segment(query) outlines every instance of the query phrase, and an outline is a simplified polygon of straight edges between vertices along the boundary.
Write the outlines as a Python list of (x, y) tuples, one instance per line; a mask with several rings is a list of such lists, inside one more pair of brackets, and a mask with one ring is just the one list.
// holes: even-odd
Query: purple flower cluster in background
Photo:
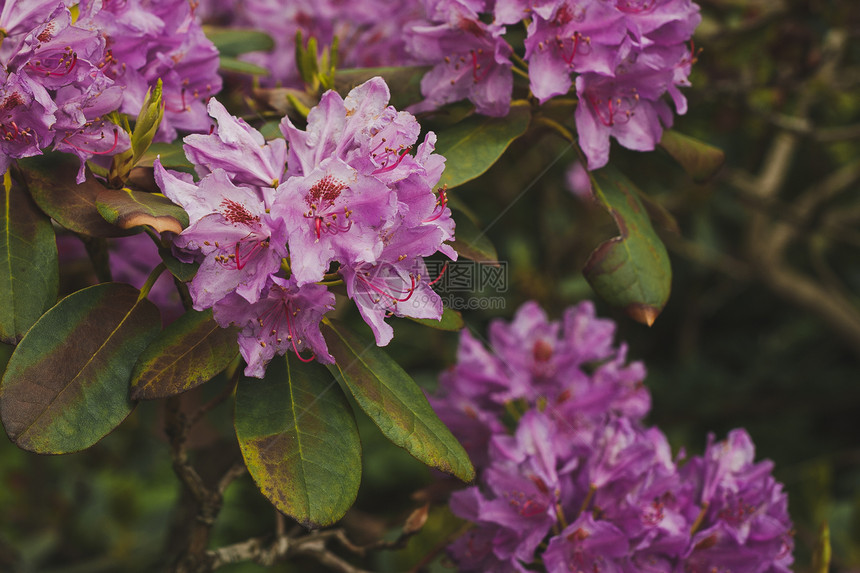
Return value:
[(206, 7), (210, 16), (226, 18), (232, 25), (256, 27), (269, 33), (276, 40), (273, 52), (248, 54), (246, 58), (270, 70), (269, 83), (296, 87), (301, 85), (292, 43), (298, 30), (306, 38), (313, 36), (324, 46), (339, 38), (340, 67), (395, 66), (422, 64), (433, 66), (422, 78), (421, 88), (424, 100), (409, 109), (414, 112), (434, 110), (450, 102), (467, 99), (474, 103), (478, 113), (493, 116), (507, 115), (513, 93), (514, 51), (508, 41), (509, 28), (526, 24), (525, 59), (531, 92), (541, 103), (574, 90), (579, 103), (574, 114), (581, 147), (587, 157), (589, 170), (604, 166), (608, 160), (611, 136), (630, 150), (651, 151), (673, 121), (673, 112), (664, 95), (668, 93), (678, 114), (686, 113), (686, 100), (678, 88), (689, 85), (688, 76), (696, 55), (690, 39), (701, 19), (698, 6), (690, 0), (429, 0), (410, 2), (375, 0), (346, 3), (330, 1), (244, 0), (232, 14), (217, 0), (211, 0)]
[(722, 443), (709, 436), (704, 456), (684, 460), (683, 453), (673, 459), (668, 442), (659, 429), (645, 427), (641, 421), (650, 409), (650, 396), (642, 381), (646, 373), (641, 362), (626, 364), (626, 346), (613, 347), (614, 323), (595, 318), (593, 304), (585, 302), (567, 310), (561, 322), (551, 322), (534, 302), (522, 306), (512, 323), (493, 322), (489, 335), (490, 351), (465, 331), (461, 339), (457, 365), (442, 375), (439, 396), (431, 400), (438, 415), (463, 443), (477, 467), (479, 484), (452, 495), (451, 511), (475, 525), (448, 548), (461, 571), (492, 572), (529, 571), (538, 560), (549, 573), (574, 571), (696, 573), (742, 573), (787, 572), (792, 561), (793, 542), (785, 492), (772, 476), (771, 461), (754, 462), (754, 445), (745, 430), (733, 430)]
[(359, 2), (345, 2), (334, 0), (243, 0), (239, 2), (216, 0), (203, 0), (201, 7), (205, 16), (215, 22), (238, 27), (248, 27), (266, 32), (274, 41), (274, 49), (270, 52), (256, 52), (243, 55), (243, 59), (269, 70), (270, 75), (261, 79), (264, 84), (299, 88), (302, 82), (295, 60), (295, 39), (298, 31), (305, 40), (314, 36), (320, 46), (330, 46), (336, 35), (339, 45), (338, 66), (344, 68), (407, 65), (414, 61), (405, 54), (403, 29), (406, 23), (422, 15), (421, 3), (416, 1), (403, 2), (398, 0), (363, 0)]
[(83, 182), (85, 161), (95, 156), (108, 156), (126, 150), (129, 145), (129, 135), (106, 116), (116, 110), (136, 116), (143, 104), (148, 89), (161, 79), (164, 85), (165, 116), (158, 137), (166, 142), (176, 137), (176, 128), (204, 131), (210, 126), (201, 100), (220, 90), (221, 80), (217, 74), (218, 52), (205, 37), (186, 0), (130, 0), (123, 2), (88, 0), (75, 5), (75, 17), (65, 3), (57, 1), (12, 1), (4, 2), (0, 16), (2, 33), (0, 86), (0, 171), (6, 171), (12, 159), (37, 155), (52, 145), (57, 150), (76, 154), (82, 160), (77, 182)]
[(610, 135), (627, 148), (640, 151), (653, 150), (662, 135), (662, 126), (672, 126), (672, 110), (662, 96), (668, 92), (679, 114), (686, 113), (686, 100), (677, 87), (689, 85), (688, 77), (695, 55), (689, 41), (701, 19), (698, 6), (689, 0), (564, 0), (552, 2), (528, 2), (524, 0), (497, 0), (496, 17), (504, 23), (528, 17), (525, 60), (529, 62), (529, 75), (531, 90), (541, 103), (569, 91), (575, 74), (575, 88), (579, 103), (575, 114), (579, 143), (588, 159), (589, 170), (601, 167), (608, 161)]
[(260, 133), (227, 111), (214, 97), (209, 103), (209, 112), (218, 124), (211, 134), (186, 136), (185, 151), (201, 179), (197, 183), (188, 175), (167, 170), (156, 160), (154, 177), (165, 195), (188, 211), (190, 226), (172, 243), (179, 257), (200, 262), (200, 268), (189, 288), (196, 309), (213, 308), (215, 319), (223, 326), (240, 326), (239, 340), (247, 375), (262, 377), (267, 363), (277, 354), (293, 351), (300, 359), (333, 362), (320, 331), (320, 319), (336, 302), (327, 285), (341, 280), (381, 346), (389, 343), (394, 331), (384, 320), (390, 315), (440, 319), (442, 311), (441, 298), (432, 290), (423, 257), (440, 252), (455, 260), (456, 252), (444, 242), (453, 239), (454, 224), (443, 193), (433, 192), (444, 168), (444, 158), (434, 153), (435, 135), (429, 132), (413, 154), (409, 152), (418, 142), (421, 127), (412, 115), (389, 106), (389, 90), (382, 78), (375, 78), (353, 89), (345, 99), (332, 90), (324, 94), (318, 106), (310, 111), (306, 130), (299, 130), (286, 116), (280, 125), (284, 138), (266, 142)]

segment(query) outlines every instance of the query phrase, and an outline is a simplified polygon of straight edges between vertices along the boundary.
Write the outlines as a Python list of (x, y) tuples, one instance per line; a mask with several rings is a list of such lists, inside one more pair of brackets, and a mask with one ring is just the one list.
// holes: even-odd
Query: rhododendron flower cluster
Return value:
[(375, 78), (353, 89), (345, 99), (332, 90), (324, 94), (318, 106), (309, 112), (306, 130), (299, 129), (285, 116), (280, 126), (284, 138), (266, 142), (259, 132), (227, 112), (215, 98), (209, 101), (209, 112), (218, 124), (209, 135), (192, 135), (185, 137), (185, 152), (201, 179), (195, 182), (190, 175), (168, 171), (156, 160), (155, 177), (164, 194), (187, 210), (191, 224), (172, 243), (179, 257), (200, 262), (200, 268), (189, 288), (196, 309), (213, 308), (215, 319), (223, 326), (236, 325), (248, 375), (262, 376), (271, 357), (291, 350), (302, 359), (333, 363), (320, 332), (320, 319), (336, 302), (327, 285), (341, 280), (381, 346), (389, 342), (394, 332), (384, 319), (392, 315), (440, 319), (442, 311), (441, 299), (432, 289), (423, 258), (440, 251), (454, 260), (456, 252), (444, 242), (452, 239), (454, 226), (443, 191), (433, 192), (444, 167), (444, 158), (434, 153), (435, 136), (431, 131), (419, 145), (420, 126), (412, 115), (389, 106), (389, 90), (382, 78)]
[(511, 324), (496, 322), (490, 326), (489, 350), (465, 331), (461, 338), (457, 365), (441, 376), (441, 394), (432, 401), (440, 417), (464, 443), (477, 467), (479, 484), (452, 495), (451, 511), (475, 525), (450, 546), (449, 553), (463, 571), (490, 572), (531, 571), (537, 559), (549, 573), (576, 571), (627, 572), (788, 572), (793, 548), (786, 494), (772, 476), (772, 462), (754, 462), (754, 445), (745, 430), (733, 430), (722, 443), (709, 436), (704, 456), (683, 460), (683, 454), (673, 458), (666, 438), (659, 429), (645, 427), (641, 421), (650, 409), (649, 393), (642, 383), (646, 371), (640, 362), (626, 364), (626, 346), (613, 347), (614, 323), (595, 318), (593, 306), (586, 302), (568, 310), (560, 322), (551, 322), (535, 303), (524, 304)]
[(588, 159), (589, 170), (601, 167), (608, 161), (610, 135), (627, 148), (640, 151), (652, 150), (661, 137), (663, 126), (672, 126), (672, 112), (662, 95), (669, 93), (679, 114), (686, 113), (686, 100), (677, 87), (689, 85), (687, 78), (695, 55), (689, 41), (701, 19), (698, 6), (689, 0), (567, 0), (533, 3), (520, 0), (499, 0), (496, 4), (496, 17), (504, 23), (528, 17), (525, 60), (529, 62), (529, 75), (531, 90), (541, 103), (569, 91), (575, 74), (576, 95), (579, 101), (575, 114), (579, 143)]
[[(384, 0), (351, 3), (329, 2), (289, 2), (285, 0), (247, 0), (232, 17), (234, 24), (262, 28), (275, 39), (276, 47), (271, 53), (253, 53), (246, 58), (271, 70), (273, 82), (294, 86), (301, 84), (291, 43), (299, 30), (305, 38), (313, 36), (324, 46), (339, 38), (341, 64), (347, 67), (423, 64), (433, 66), (422, 78), (421, 88), (424, 100), (410, 109), (415, 112), (432, 110), (451, 102), (467, 99), (474, 103), (478, 113), (494, 116), (507, 115), (512, 97), (514, 71), (528, 75), (530, 91), (541, 103), (574, 90), (579, 103), (574, 113), (580, 145), (588, 159), (589, 170), (604, 166), (608, 160), (611, 136), (628, 149), (643, 151), (653, 150), (664, 128), (673, 124), (673, 112), (665, 98), (668, 93), (678, 114), (686, 113), (686, 100), (678, 88), (689, 85), (688, 76), (696, 55), (690, 39), (701, 19), (698, 6), (690, 0), (431, 0), (403, 3)], [(514, 70), (515, 49), (508, 43), (512, 27), (527, 26), (522, 66)], [(217, 2), (209, 10), (218, 14)]]
[(496, 23), (485, 24), (479, 14), (485, 9), (484, 2), (476, 2), (449, 0), (427, 0), (427, 21), (413, 23), (407, 31), (407, 46), (417, 61), (435, 66), (423, 77), (421, 86), (425, 101), (415, 107), (419, 110), (434, 109), (450, 102), (467, 98), (475, 104), (477, 113), (502, 117), (508, 113), (513, 87), (513, 76), (511, 59), (512, 49), (503, 37), (505, 27)]
[(160, 140), (169, 141), (176, 137), (176, 127), (191, 131), (209, 129), (202, 99), (220, 90), (222, 82), (217, 74), (218, 52), (205, 37), (186, 0), (107, 2), (88, 0), (75, 5), (75, 18), (69, 8), (74, 2), (12, 1), (4, 3), (0, 17), (3, 41), (0, 50), (0, 131), (0, 171), (6, 171), (12, 159), (37, 155), (48, 147), (76, 154), (82, 160), (77, 182), (84, 181), (84, 162), (94, 156), (116, 154), (129, 147), (129, 135), (106, 116), (116, 110), (136, 116), (144, 103), (147, 92), (161, 78), (164, 88), (165, 115), (159, 134)]

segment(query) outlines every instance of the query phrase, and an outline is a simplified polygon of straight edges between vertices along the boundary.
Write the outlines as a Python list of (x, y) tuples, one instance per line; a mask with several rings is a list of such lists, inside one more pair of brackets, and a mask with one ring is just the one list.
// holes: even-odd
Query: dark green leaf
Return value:
[(17, 160), (25, 183), (34, 200), (40, 209), (64, 227), (77, 233), (95, 237), (115, 237), (133, 234), (133, 231), (120, 228), (107, 222), (97, 209), (96, 198), (106, 187), (94, 179), (89, 173), (86, 181), (79, 185), (75, 181), (80, 161), (72, 155), (60, 153), (51, 153), (45, 155)]
[(170, 273), (182, 282), (190, 282), (196, 274), (199, 268), (199, 263), (184, 263), (175, 258), (169, 248), (160, 248), (159, 255)]
[(500, 118), (494, 118), (476, 115), (439, 132), (435, 151), (447, 158), (446, 165), (438, 186), (446, 185), (450, 189), (476, 178), (484, 173), (499, 159), (510, 144), (527, 130), (531, 115), (528, 105), (513, 105), (508, 115)]
[(719, 149), (699, 140), (672, 130), (665, 130), (659, 145), (676, 160), (693, 179), (698, 182), (704, 182), (716, 174), (725, 162), (725, 153)]
[(50, 219), (39, 210), (25, 191), (18, 184), (11, 184), (7, 190), (6, 185), (0, 186), (0, 269), (0, 341), (15, 344), (46, 310), (56, 302), (59, 282), (58, 257), (55, 235)]
[(319, 527), (334, 524), (349, 508), (356, 498), (361, 474), (361, 450), (358, 432), (352, 412), (343, 392), (324, 367), (316, 363), (307, 364), (277, 356), (269, 365), (264, 380), (242, 379), (237, 389), (235, 417), (236, 435), (249, 472), (264, 495), (282, 512), (292, 517), (307, 527)]
[(479, 262), (498, 265), (498, 257), (497, 252), (494, 246), (482, 231), (478, 229), (469, 217), (456, 211), (453, 211), (458, 215), (455, 219), (455, 239), (451, 244), (460, 256)]
[(650, 326), (662, 310), (668, 300), (671, 288), (671, 266), (665, 247), (654, 231), (645, 209), (638, 197), (638, 191), (631, 182), (613, 167), (609, 166), (591, 173), (592, 184), (595, 196), (613, 217), (621, 234), (603, 243), (592, 252), (582, 272), (596, 293), (613, 305), (623, 308), (630, 317)]
[(464, 449), (436, 415), (422, 391), (405, 371), (385, 353), (376, 346), (374, 341), (365, 339), (351, 332), (340, 324), (326, 324), (323, 329), (330, 353), (335, 357), (337, 364), (329, 367), (355, 398), (358, 404), (379, 427), (384, 435), (395, 444), (405, 449), (417, 459), (428, 465), (454, 475), (464, 481), (469, 482), (474, 479), (474, 469)]
[(438, 321), (430, 319), (420, 319), (408, 317), (415, 322), (433, 328), (446, 331), (459, 331), (463, 329), (465, 325), (460, 312), (446, 307), (443, 311), (442, 318)]
[(392, 89), (390, 104), (400, 109), (423, 100), (421, 92), (421, 80), (430, 68), (429, 66), (409, 66), (407, 67), (393, 67), (361, 68), (337, 70), (335, 74), (335, 89), (340, 93), (345, 95), (348, 91), (374, 77), (380, 76), (385, 79), (386, 83), (397, 89)]
[(0, 378), (2, 378), (2, 374), (5, 370), (9, 360), (14, 350), (14, 347), (8, 344), (0, 343)]
[(96, 206), (99, 212), (108, 222), (124, 229), (129, 229), (139, 226), (148, 225), (158, 232), (169, 231), (178, 234), (189, 224), (188, 215), (184, 210), (162, 195), (125, 188), (121, 190), (104, 189), (96, 196)]
[(222, 56), (236, 57), (240, 54), (257, 51), (271, 51), (274, 47), (274, 41), (269, 35), (261, 31), (252, 29), (228, 28), (207, 25), (203, 27), (204, 32), (208, 39), (212, 41)]
[(163, 398), (181, 393), (203, 384), (220, 372), (239, 354), (236, 340), (237, 330), (232, 328), (221, 328), (213, 319), (211, 310), (201, 312), (190, 310), (166, 328), (146, 349), (137, 360), (131, 375), (131, 396), (133, 400)]
[(221, 55), (219, 69), (222, 72), (227, 72), (248, 75), (265, 76), (269, 75), (269, 71), (267, 69), (251, 63), (240, 60), (235, 58)]
[(128, 391), (131, 369), (138, 357), (159, 332), (161, 320), (157, 307), (145, 299), (139, 299), (139, 290), (125, 284), (105, 283), (84, 289), (65, 298), (41, 317), (20, 342), (10, 360), (0, 386), (0, 417), (10, 439), (23, 449), (40, 453), (69, 453), (90, 447), (116, 427), (134, 409)]

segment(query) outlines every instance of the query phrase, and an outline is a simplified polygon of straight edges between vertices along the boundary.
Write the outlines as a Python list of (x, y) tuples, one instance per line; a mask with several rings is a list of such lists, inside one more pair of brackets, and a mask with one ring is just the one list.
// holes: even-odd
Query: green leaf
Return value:
[(200, 312), (191, 310), (169, 325), (146, 349), (137, 360), (131, 375), (131, 396), (134, 400), (163, 398), (185, 392), (206, 382), (223, 370), (239, 354), (236, 340), (237, 330), (233, 328), (221, 328), (213, 319), (211, 310)]
[(474, 480), (474, 469), (464, 449), (436, 415), (422, 391), (407, 373), (383, 351), (376, 347), (375, 342), (356, 335), (341, 325), (326, 321), (323, 331), (330, 351), (337, 363), (329, 368), (353, 395), (359, 405), (377, 425), (385, 436), (395, 444), (405, 449), (419, 461), (453, 475), (466, 482)]
[[(317, 95), (309, 93), (303, 90), (292, 88), (258, 88), (253, 91), (255, 99), (267, 105), (280, 115), (300, 115), (306, 117), (310, 109), (317, 105), (319, 99)], [(280, 120), (266, 122), (259, 130), (265, 139), (283, 138), (280, 129)]]
[(446, 331), (461, 331), (465, 326), (461, 313), (455, 310), (445, 307), (442, 316), (440, 320), (426, 319), (422, 319), (407, 317), (414, 322), (436, 329)]
[(461, 256), (477, 262), (498, 265), (498, 254), (493, 244), (473, 222), (469, 217), (456, 211), (451, 211), (458, 215), (455, 219), (455, 239), (451, 244), (457, 253)]
[(190, 263), (184, 263), (175, 258), (169, 248), (159, 248), (159, 255), (170, 273), (182, 282), (190, 282), (196, 274), (199, 268), (200, 264), (196, 262)]
[(240, 60), (235, 58), (221, 55), (220, 60), (219, 71), (224, 72), (258, 76), (265, 76), (269, 75), (269, 71), (267, 69), (251, 63)]
[(49, 218), (40, 211), (25, 191), (18, 185), (12, 183), (7, 171), (6, 180), (9, 184), (0, 187), (0, 258), (0, 341), (16, 344), (42, 314), (56, 302), (59, 283), (58, 254), (54, 230)]
[(596, 293), (611, 304), (622, 308), (632, 318), (649, 326), (653, 323), (667, 302), (671, 291), (671, 267), (666, 249), (654, 230), (634, 185), (615, 168), (609, 166), (591, 173), (592, 186), (597, 200), (610, 212), (621, 234), (601, 244), (592, 252), (583, 270), (584, 275)]
[(100, 214), (110, 223), (124, 229), (131, 229), (138, 226), (148, 225), (158, 232), (170, 231), (179, 234), (189, 223), (188, 215), (184, 210), (162, 195), (123, 188), (122, 190), (103, 189), (96, 197), (96, 206)]
[(212, 42), (222, 56), (235, 57), (245, 53), (257, 51), (270, 51), (274, 49), (274, 41), (271, 36), (261, 31), (253, 29), (229, 28), (207, 25), (202, 28), (208, 39)]
[(242, 379), (238, 385), (235, 410), (235, 428), (240, 447), (249, 472), (264, 495), (282, 512), (292, 517), (307, 527), (320, 527), (333, 524), (345, 514), (356, 498), (361, 474), (361, 450), (358, 432), (352, 411), (342, 391), (325, 368), (316, 363), (302, 363), (277, 356), (269, 365), (264, 380)]
[(716, 174), (725, 162), (725, 154), (722, 150), (689, 136), (677, 132), (673, 130), (665, 130), (659, 145), (682, 166), (687, 173), (697, 182), (704, 182)]
[(271, 120), (266, 122), (262, 125), (258, 129), (261, 134), (268, 141), (277, 138), (284, 138), (280, 130), (280, 120)]
[(374, 77), (382, 77), (389, 86), (397, 86), (392, 92), (390, 104), (399, 109), (418, 102), (423, 99), (421, 91), (421, 79), (431, 68), (427, 66), (409, 66), (405, 67), (390, 67), (360, 68), (337, 70), (335, 74), (335, 89), (344, 96), (348, 91)]
[(439, 132), (435, 151), (447, 158), (446, 164), (438, 186), (446, 185), (450, 189), (476, 178), (484, 173), (497, 161), (512, 142), (527, 130), (531, 115), (528, 105), (512, 105), (507, 116), (496, 118), (474, 115), (467, 119)]
[(156, 157), (159, 157), (163, 167), (167, 169), (176, 169), (193, 172), (193, 164), (186, 157), (182, 143), (153, 143), (142, 157), (139, 163), (139, 166), (152, 167)]
[(57, 454), (74, 452), (90, 447), (116, 427), (133, 409), (128, 390), (131, 370), (138, 357), (159, 332), (161, 320), (157, 307), (146, 299), (139, 299), (139, 291), (127, 284), (106, 283), (81, 290), (63, 299), (39, 319), (16, 347), (0, 384), (0, 417), (10, 439), (23, 449), (39, 453)]
[(107, 188), (97, 181), (88, 172), (86, 181), (78, 186), (75, 180), (80, 161), (73, 155), (61, 153), (50, 153), (45, 155), (17, 160), (21, 173), (28, 190), (39, 208), (62, 226), (77, 233), (93, 237), (113, 237), (130, 235), (135, 231), (123, 229), (111, 224), (99, 213), (96, 203), (97, 195)]

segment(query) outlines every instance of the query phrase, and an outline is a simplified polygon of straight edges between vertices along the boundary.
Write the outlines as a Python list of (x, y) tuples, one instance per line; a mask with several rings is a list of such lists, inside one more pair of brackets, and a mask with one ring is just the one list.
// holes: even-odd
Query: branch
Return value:
[(342, 528), (310, 533), (301, 537), (285, 535), (285, 524), (283, 515), (279, 513), (274, 537), (260, 537), (207, 552), (206, 557), (213, 570), (225, 565), (246, 561), (251, 561), (266, 566), (297, 556), (310, 557), (333, 570), (342, 573), (367, 573), (350, 564), (326, 548), (326, 543), (330, 540), (336, 540), (344, 548), (356, 556), (364, 557), (372, 551), (398, 549), (405, 546), (409, 538), (418, 532), (426, 522), (430, 504), (426, 504), (411, 513), (405, 522), (401, 534), (393, 541), (380, 540), (366, 545), (357, 545), (352, 542)]
[(838, 332), (858, 355), (860, 355), (860, 313), (855, 306), (838, 294), (822, 288), (804, 276), (785, 268), (775, 266), (762, 273), (762, 280), (778, 295), (802, 308), (811, 311), (820, 317), (832, 328)]
[[(291, 538), (285, 535), (255, 538), (207, 552), (206, 557), (213, 570), (232, 564), (249, 561), (265, 566), (269, 566), (296, 556), (310, 557), (333, 570), (342, 573), (370, 573), (350, 564), (327, 549), (326, 542), (333, 538), (345, 538), (344, 530), (337, 529), (313, 533), (299, 538)], [(347, 544), (354, 547), (351, 543), (347, 540)]]
[(816, 141), (823, 143), (831, 143), (860, 138), (860, 124), (828, 128), (815, 126), (809, 119), (789, 116), (760, 107), (753, 107), (755, 111), (776, 127), (782, 130), (809, 137)]
[(197, 469), (189, 463), (186, 445), (188, 431), (208, 411), (213, 407), (212, 402), (220, 403), (219, 397), (204, 406), (189, 418), (181, 409), (181, 395), (167, 399), (166, 410), (165, 430), (170, 443), (174, 471), (191, 497), (193, 504), (192, 512), (187, 515), (188, 522), (184, 525), (189, 531), (187, 540), (183, 539), (179, 554), (169, 569), (174, 573), (207, 573), (213, 570), (210, 560), (206, 552), (212, 529), (223, 502), (223, 494), (231, 482), (245, 471), (244, 464), (239, 462), (233, 464), (216, 479), (216, 484), (213, 488), (206, 484)]
[(804, 227), (812, 218), (817, 208), (851, 186), (860, 179), (860, 159), (838, 169), (823, 180), (804, 191), (791, 205), (795, 225), (789, 225), (784, 223), (775, 225), (770, 234), (769, 241), (765, 248), (767, 252), (778, 256), (797, 234), (798, 227)]

